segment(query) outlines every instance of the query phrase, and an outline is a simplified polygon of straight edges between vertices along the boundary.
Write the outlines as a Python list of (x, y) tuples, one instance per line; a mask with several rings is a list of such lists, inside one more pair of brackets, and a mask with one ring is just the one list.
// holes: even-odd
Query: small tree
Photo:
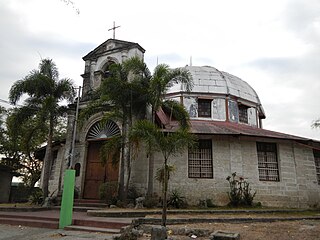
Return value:
[[(188, 114), (185, 110), (180, 112), (180, 118), (183, 114), (185, 121), (180, 121), (184, 124), (179, 127), (176, 131), (172, 132), (166, 132), (159, 128), (153, 123), (149, 121), (145, 120), (141, 120), (137, 122), (133, 127), (131, 133), (131, 140), (137, 143), (141, 140), (145, 142), (149, 151), (160, 151), (162, 154), (164, 162), (163, 161), (162, 173), (160, 169), (159, 175), (162, 179), (162, 184), (163, 188), (162, 195), (163, 204), (162, 219), (162, 225), (166, 227), (167, 213), (167, 196), (169, 177), (169, 173), (171, 168), (169, 164), (169, 159), (173, 156), (181, 154), (187, 149), (187, 147), (194, 144), (194, 140), (193, 135), (189, 134), (188, 121)], [(174, 109), (173, 104), (178, 108), (175, 102), (171, 102), (172, 104), (172, 109)], [(184, 109), (180, 104), (180, 110)], [(173, 115), (178, 116), (177, 113)]]

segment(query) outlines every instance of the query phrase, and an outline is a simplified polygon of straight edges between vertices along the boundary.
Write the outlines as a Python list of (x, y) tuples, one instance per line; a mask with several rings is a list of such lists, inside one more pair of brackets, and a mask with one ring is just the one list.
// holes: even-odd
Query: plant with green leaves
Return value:
[(16, 104), (21, 98), (23, 94), (27, 94), (28, 96), (24, 102), (23, 106), (18, 108), (18, 118), (20, 123), (28, 119), (34, 118), (35, 125), (40, 127), (46, 123), (48, 127), (46, 133), (46, 151), (43, 164), (44, 172), (42, 186), (44, 198), (49, 196), (48, 188), (50, 172), (50, 168), (53, 158), (52, 144), (53, 142), (55, 127), (58, 121), (58, 117), (63, 115), (67, 110), (67, 106), (61, 105), (62, 101), (66, 100), (70, 102), (74, 100), (75, 93), (72, 81), (67, 78), (59, 79), (59, 73), (57, 68), (52, 59), (42, 59), (39, 65), (39, 69), (33, 70), (24, 78), (14, 83), (9, 92), (9, 99), (12, 104)]
[(231, 174), (233, 175), (227, 177), (226, 180), (229, 182), (230, 192), (228, 192), (229, 199), (230, 201), (229, 205), (234, 206), (252, 206), (253, 200), (256, 194), (255, 190), (252, 194), (252, 190), (249, 183), (242, 177), (237, 177), (236, 172), (235, 172)]
[[(185, 69), (181, 68), (172, 69), (166, 64), (158, 64), (154, 70), (152, 75), (149, 75), (148, 101), (148, 103), (151, 107), (151, 121), (155, 124), (156, 113), (160, 108), (164, 108), (168, 103), (164, 98), (165, 95), (169, 88), (178, 83), (182, 84), (187, 92), (191, 91), (193, 85), (193, 81), (190, 72)], [(149, 166), (148, 175), (149, 173), (148, 182), (148, 187), (147, 191), (148, 195), (153, 195), (153, 179), (154, 171), (153, 173), (154, 165), (154, 155), (152, 151), (150, 151), (149, 158)]]
[(118, 160), (120, 151), (120, 163), (119, 188), (119, 200), (126, 201), (131, 173), (132, 163), (134, 157), (134, 153), (129, 138), (129, 131), (133, 123), (133, 118), (144, 118), (146, 113), (146, 108), (148, 96), (149, 83), (150, 73), (147, 67), (143, 61), (137, 57), (132, 57), (120, 64), (110, 64), (108, 77), (103, 80), (99, 88), (92, 94), (93, 98), (87, 108), (82, 110), (80, 114), (80, 118), (82, 123), (92, 115), (101, 112), (104, 114), (102, 121), (105, 122), (112, 120), (120, 123), (122, 135), (108, 139), (101, 150), (101, 156), (103, 164), (110, 159), (116, 164)]
[(163, 159), (164, 160), (162, 169), (164, 169), (162, 176), (163, 180), (162, 181), (163, 191), (162, 198), (163, 202), (162, 221), (162, 225), (166, 227), (167, 211), (167, 196), (169, 177), (169, 171), (170, 167), (169, 163), (169, 159), (174, 156), (181, 155), (187, 148), (191, 146), (195, 143), (193, 135), (189, 133), (189, 116), (188, 114), (182, 105), (175, 101), (169, 100), (165, 101), (166, 111), (169, 111), (172, 117), (179, 122), (177, 130), (165, 131), (153, 123), (147, 120), (141, 120), (136, 122), (133, 127), (131, 131), (130, 137), (131, 141), (139, 145), (139, 142), (143, 141), (146, 145), (147, 153), (153, 152), (157, 151), (162, 153)]

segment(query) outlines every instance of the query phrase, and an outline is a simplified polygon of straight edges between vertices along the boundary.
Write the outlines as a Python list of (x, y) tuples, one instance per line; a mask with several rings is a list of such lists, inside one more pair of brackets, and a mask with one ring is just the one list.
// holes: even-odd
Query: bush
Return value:
[(99, 187), (99, 195), (100, 199), (105, 201), (110, 204), (114, 204), (114, 202), (117, 202), (118, 198), (117, 193), (118, 183), (117, 181), (114, 181), (110, 182), (102, 183)]
[(160, 200), (158, 195), (156, 194), (149, 196), (147, 195), (144, 202), (144, 206), (147, 208), (152, 208), (159, 207), (159, 204), (161, 204), (161, 200)]
[(171, 193), (169, 198), (168, 205), (169, 206), (179, 209), (179, 208), (183, 208), (187, 206), (187, 203), (184, 196), (182, 196), (180, 192), (176, 189), (174, 189)]
[(234, 206), (252, 206), (254, 197), (255, 197), (257, 191), (251, 192), (250, 184), (246, 181), (245, 181), (243, 177), (239, 177), (239, 179), (236, 175), (236, 171), (231, 175), (233, 176), (229, 176), (225, 179), (229, 182), (230, 190), (230, 192), (228, 192), (229, 199), (230, 201), (229, 205)]
[(40, 205), (42, 204), (44, 200), (43, 197), (43, 193), (41, 189), (37, 188), (31, 193), (31, 194), (29, 198), (30, 203), (36, 205)]
[(210, 199), (206, 199), (206, 203), (208, 208), (212, 208), (217, 206), (211, 201), (213, 200)]
[(134, 205), (136, 198), (137, 198), (141, 196), (141, 194), (137, 191), (136, 187), (132, 185), (132, 186), (129, 187), (127, 195), (127, 199), (128, 203), (133, 203)]

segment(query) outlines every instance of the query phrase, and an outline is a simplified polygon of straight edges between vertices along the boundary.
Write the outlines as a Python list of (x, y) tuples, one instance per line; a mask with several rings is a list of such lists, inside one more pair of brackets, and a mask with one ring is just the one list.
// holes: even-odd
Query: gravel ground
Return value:
[[(209, 232), (213, 232), (217, 230), (240, 233), (240, 239), (249, 240), (258, 240), (262, 239), (271, 240), (320, 240), (320, 221), (316, 220), (301, 220), (297, 221), (293, 221), (264, 223), (211, 223), (195, 224), (173, 225), (167, 227), (173, 230), (172, 233), (176, 232), (176, 229), (181, 228), (204, 229), (209, 230)], [(176, 235), (173, 234), (169, 236), (175, 240), (188, 240), (193, 239), (204, 240), (210, 239), (207, 237), (200, 237), (195, 235), (194, 238), (188, 236)], [(149, 240), (151, 235), (145, 235), (138, 240)]]

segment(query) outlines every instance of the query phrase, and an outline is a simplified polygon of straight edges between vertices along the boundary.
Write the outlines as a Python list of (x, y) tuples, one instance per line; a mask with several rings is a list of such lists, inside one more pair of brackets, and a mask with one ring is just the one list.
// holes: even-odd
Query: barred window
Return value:
[(211, 118), (211, 104), (212, 100), (204, 99), (198, 99), (198, 117), (204, 117)]
[(317, 181), (320, 186), (320, 151), (314, 150), (314, 158), (316, 170)]
[(188, 156), (188, 177), (191, 178), (213, 178), (212, 154), (212, 141), (210, 140), (199, 140), (198, 143), (197, 147), (193, 148), (194, 149), (189, 149)]
[(267, 143), (257, 142), (258, 163), (259, 179), (261, 181), (279, 181), (279, 171), (277, 155), (277, 147), (275, 143)]
[(248, 107), (244, 105), (239, 105), (239, 122), (244, 123), (248, 123)]

